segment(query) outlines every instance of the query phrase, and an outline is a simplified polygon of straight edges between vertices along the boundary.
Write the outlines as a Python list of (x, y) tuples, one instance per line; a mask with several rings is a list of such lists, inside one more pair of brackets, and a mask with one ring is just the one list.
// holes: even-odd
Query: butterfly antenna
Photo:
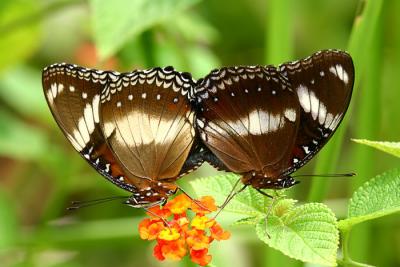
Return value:
[(338, 174), (306, 174), (292, 175), (293, 178), (300, 177), (352, 177), (356, 175), (356, 173), (342, 173)]
[(91, 206), (97, 205), (103, 203), (109, 202), (115, 200), (122, 199), (126, 199), (130, 197), (128, 196), (112, 196), (114, 197), (109, 197), (96, 199), (85, 201), (72, 201), (71, 204), (73, 206), (68, 207), (67, 210), (74, 210)]
[(229, 194), (226, 198), (222, 205), (220, 206), (218, 211), (213, 218), (215, 220), (216, 218), (235, 196), (244, 190), (248, 185), (245, 185), (240, 189), (236, 191), (235, 190), (239, 184), (239, 183), (241, 180), (241, 178), (239, 178), (234, 185), (231, 190)]

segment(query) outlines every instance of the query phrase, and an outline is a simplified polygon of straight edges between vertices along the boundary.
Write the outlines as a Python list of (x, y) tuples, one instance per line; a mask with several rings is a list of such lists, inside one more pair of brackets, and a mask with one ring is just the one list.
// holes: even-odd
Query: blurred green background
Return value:
[[(71, 200), (86, 200), (125, 193), (104, 179), (83, 161), (57, 127), (46, 104), (41, 85), (41, 69), (47, 65), (63, 61), (96, 68), (128, 71), (137, 68), (172, 65), (178, 70), (191, 72), (195, 78), (200, 78), (214, 68), (226, 65), (277, 64), (307, 56), (320, 49), (333, 48), (348, 50), (354, 57), (357, 78), (351, 106), (344, 122), (334, 138), (312, 162), (302, 169), (301, 173), (356, 172), (358, 176), (351, 178), (303, 178), (301, 184), (290, 190), (291, 195), (301, 201), (321, 201), (331, 207), (339, 218), (345, 218), (348, 199), (354, 189), (375, 175), (399, 165), (398, 160), (375, 150), (351, 142), (349, 138), (367, 138), (373, 140), (399, 141), (400, 89), (400, 1), (317, 0), (241, 0), (237, 1), (165, 0), (120, 0), (112, 1), (90, 0), (1, 0), (0, 5), (0, 266), (78, 267), (83, 266), (194, 266), (189, 261), (159, 263), (152, 256), (153, 243), (143, 241), (138, 238), (137, 224), (144, 215), (143, 211), (130, 208), (115, 202), (73, 212), (65, 211)], [(229, 227), (230, 215), (224, 212), (219, 219), (234, 234), (230, 240), (213, 244), (212, 252), (214, 266), (312, 266), (291, 259), (269, 248), (255, 237), (254, 229), (247, 227)], [(351, 234), (350, 256), (355, 260), (381, 266), (400, 266), (400, 223), (398, 214), (357, 226)], [(205, 163), (198, 171), (180, 180), (179, 184), (190, 190), (189, 180), (217, 173)]]

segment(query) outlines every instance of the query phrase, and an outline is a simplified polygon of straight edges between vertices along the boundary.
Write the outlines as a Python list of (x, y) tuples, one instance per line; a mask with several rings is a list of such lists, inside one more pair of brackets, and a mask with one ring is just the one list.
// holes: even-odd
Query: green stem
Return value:
[[(359, 3), (364, 4), (362, 14), (356, 16), (348, 45), (348, 49), (353, 58), (356, 70), (356, 77), (353, 95), (357, 95), (357, 91), (360, 81), (360, 77), (362, 77), (366, 67), (365, 60), (368, 58), (370, 45), (373, 40), (377, 23), (380, 16), (383, 3), (383, 0), (377, 0), (371, 1), (363, 0)], [(340, 153), (344, 142), (345, 133), (348, 123), (347, 115), (332, 139), (321, 152), (317, 159), (315, 173), (330, 173), (335, 172), (336, 166), (338, 165)], [(329, 180), (325, 179), (313, 179), (312, 184), (308, 198), (309, 202), (321, 202), (327, 193)], [(354, 104), (351, 104), (347, 113), (351, 115)]]

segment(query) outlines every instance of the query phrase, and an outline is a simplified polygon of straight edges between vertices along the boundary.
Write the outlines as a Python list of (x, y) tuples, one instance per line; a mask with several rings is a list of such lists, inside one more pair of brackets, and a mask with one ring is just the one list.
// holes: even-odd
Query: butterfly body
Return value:
[(220, 169), (241, 174), (243, 183), (258, 189), (280, 189), (292, 186), (297, 183), (290, 175), (311, 159), (330, 138), (342, 119), (350, 101), (354, 77), (354, 68), (350, 56), (344, 52), (332, 50), (318, 52), (303, 60), (283, 64), (276, 68), (272, 66), (249, 66), (225, 68), (215, 70), (198, 82), (195, 91), (195, 99), (198, 111), (196, 124), (203, 142), (215, 156), (210, 165), (224, 166)]

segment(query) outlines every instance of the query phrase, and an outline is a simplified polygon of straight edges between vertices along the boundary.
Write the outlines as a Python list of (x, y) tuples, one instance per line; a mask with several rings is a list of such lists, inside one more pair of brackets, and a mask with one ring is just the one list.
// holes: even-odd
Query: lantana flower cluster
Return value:
[[(206, 265), (211, 261), (212, 256), (208, 254), (210, 244), (215, 240), (226, 240), (230, 238), (230, 233), (226, 231), (213, 219), (209, 218), (205, 215), (217, 210), (214, 199), (209, 196), (202, 197), (200, 200), (194, 201), (184, 194), (180, 194), (163, 206), (152, 207), (147, 213), (150, 217), (141, 221), (139, 225), (139, 233), (141, 238), (145, 240), (156, 240), (157, 244), (155, 245), (153, 254), (158, 260), (162, 261), (166, 259), (171, 260), (178, 261), (188, 254), (193, 262), (202, 266)], [(192, 211), (194, 216), (188, 212)]]

